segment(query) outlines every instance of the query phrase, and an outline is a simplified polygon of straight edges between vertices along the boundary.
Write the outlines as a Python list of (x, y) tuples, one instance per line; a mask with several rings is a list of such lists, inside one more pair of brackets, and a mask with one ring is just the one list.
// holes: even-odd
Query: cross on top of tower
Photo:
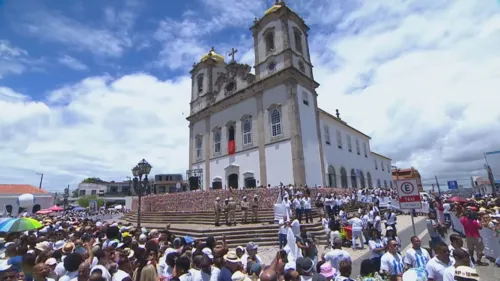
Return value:
[(231, 58), (231, 62), (235, 62), (234, 56), (235, 54), (238, 50), (234, 48), (232, 48), (231, 53), (230, 51), (228, 55), (231, 56), (232, 60)]
[(340, 116), (339, 111), (340, 110), (336, 109), (336, 116), (339, 120), (340, 118)]

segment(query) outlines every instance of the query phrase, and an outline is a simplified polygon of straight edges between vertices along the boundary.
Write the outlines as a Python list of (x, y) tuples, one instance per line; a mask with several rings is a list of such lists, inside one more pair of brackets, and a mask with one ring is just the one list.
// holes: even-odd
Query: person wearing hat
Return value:
[(229, 221), (230, 219), (229, 225), (233, 224), (236, 225), (236, 220), (235, 216), (236, 210), (236, 203), (232, 197), (229, 198), (228, 208), (229, 216)]
[(460, 248), (453, 251), (453, 257), (455, 261), (454, 265), (449, 267), (444, 270), (443, 275), (443, 281), (454, 280), (456, 268), (464, 266), (469, 267), (470, 265), (470, 257), (466, 250)]
[(223, 207), (224, 213), (226, 224), (227, 225), (229, 225), (229, 198), (227, 198), (224, 200)]
[(255, 194), (251, 205), (252, 211), (252, 222), (258, 222), (258, 214), (259, 202), (257, 194), (256, 196)]
[(232, 281), (232, 275), (236, 272), (242, 268), (242, 264), (240, 258), (239, 259), (235, 252), (228, 252), (227, 254), (223, 256), (224, 260), (224, 265), (221, 269), (221, 271), (219, 277), (219, 281)]
[(220, 226), (220, 217), (222, 210), (222, 206), (220, 201), (220, 197), (218, 197), (215, 199), (214, 206), (215, 224), (215, 226)]
[(245, 195), (242, 199), (242, 201), (240, 203), (242, 214), (242, 223), (245, 224), (247, 223), (248, 209), (249, 211), (250, 204), (247, 200), (247, 198)]

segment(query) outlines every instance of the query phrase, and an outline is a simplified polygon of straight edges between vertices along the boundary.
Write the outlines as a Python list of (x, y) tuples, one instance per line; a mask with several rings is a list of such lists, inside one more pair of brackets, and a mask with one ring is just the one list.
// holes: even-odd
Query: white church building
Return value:
[(192, 94), (190, 115), (187, 119), (190, 123), (189, 169), (187, 175), (191, 189), (228, 188), (238, 188), (285, 184), (339, 187), (392, 187), (391, 159), (371, 151), (369, 136), (350, 126), (340, 118), (338, 110), (334, 116), (318, 107), (316, 89), (319, 85), (314, 79), (307, 34), (309, 29), (304, 20), (280, 1), (265, 12), (264, 17), (255, 20), (251, 29), (254, 40), (255, 62), (253, 75), (249, 65), (237, 63), (234, 59), (234, 49), (228, 62), (212, 48), (192, 69)]

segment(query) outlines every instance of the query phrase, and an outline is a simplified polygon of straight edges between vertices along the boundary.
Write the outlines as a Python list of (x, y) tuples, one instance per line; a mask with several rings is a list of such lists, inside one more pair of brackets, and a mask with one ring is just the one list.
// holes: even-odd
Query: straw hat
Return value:
[(224, 260), (227, 262), (233, 263), (237, 263), (241, 262), (241, 261), (236, 254), (237, 253), (230, 251), (232, 252), (228, 252), (225, 256), (224, 254)]
[(71, 242), (67, 242), (63, 247), (62, 249), (62, 253), (67, 254), (69, 254), (73, 252), (75, 247), (75, 245)]

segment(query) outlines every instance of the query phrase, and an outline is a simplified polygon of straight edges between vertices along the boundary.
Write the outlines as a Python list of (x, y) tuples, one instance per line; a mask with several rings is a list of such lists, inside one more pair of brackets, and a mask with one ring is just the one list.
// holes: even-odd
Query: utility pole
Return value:
[(437, 185), (439, 197), (441, 194), (441, 192), (439, 184), (437, 177), (436, 175), (435, 177), (436, 185)]
[(39, 190), (40, 189), (42, 189), (43, 178), (44, 174), (42, 173), (35, 173), (40, 176)]
[(486, 153), (484, 153), (485, 163), (486, 161), (485, 167), (487, 171), (489, 180), (491, 185), (492, 190), (492, 194), (493, 198), (496, 198), (496, 189), (494, 177), (492, 170), (488, 162), (487, 158)]

